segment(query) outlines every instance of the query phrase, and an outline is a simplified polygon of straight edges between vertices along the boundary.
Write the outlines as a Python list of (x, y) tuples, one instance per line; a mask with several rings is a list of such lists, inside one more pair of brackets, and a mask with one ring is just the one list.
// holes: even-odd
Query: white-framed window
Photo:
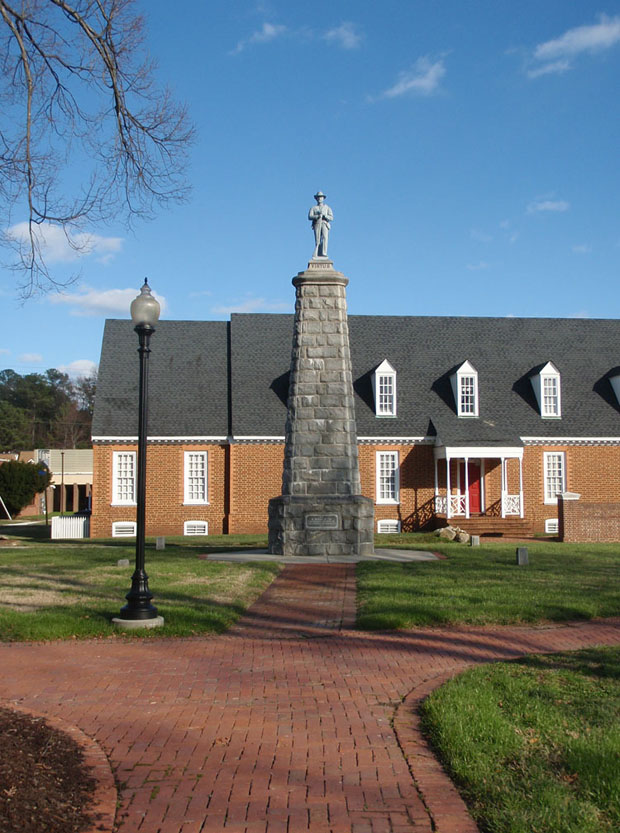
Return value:
[(565, 452), (543, 452), (544, 466), (544, 502), (547, 504), (557, 504), (557, 494), (566, 491), (566, 473)]
[(112, 501), (113, 505), (135, 505), (136, 501), (136, 452), (113, 452), (113, 494)]
[(469, 361), (465, 361), (457, 370), (454, 374), (451, 379), (458, 417), (478, 417), (479, 412), (478, 391), (478, 374), (476, 370)]
[(376, 502), (379, 504), (397, 504), (399, 501), (399, 455), (397, 451), (380, 451), (376, 453)]
[(556, 417), (560, 416), (560, 403), (559, 380), (559, 376), (551, 375), (542, 377), (542, 417)]
[(136, 522), (128, 521), (123, 521), (121, 522), (113, 522), (112, 527), (112, 537), (136, 537)]
[(184, 504), (208, 504), (207, 478), (208, 467), (206, 451), (186, 451), (184, 454)]
[(393, 534), (400, 533), (401, 529), (401, 525), (399, 520), (385, 519), (377, 521), (377, 534)]
[(459, 416), (476, 416), (476, 377), (472, 375), (462, 375), (459, 380)]
[(552, 519), (545, 519), (545, 534), (559, 534), (559, 521), (557, 517)]
[(377, 368), (373, 375), (373, 388), (375, 400), (375, 413), (377, 417), (396, 417), (397, 411), (396, 371), (386, 359)]
[(549, 419), (557, 419), (561, 418), (561, 379), (559, 371), (552, 362), (547, 362), (547, 364), (537, 373), (531, 378), (538, 403), (541, 417)]
[(201, 520), (184, 521), (184, 536), (197, 536), (208, 535), (208, 522)]

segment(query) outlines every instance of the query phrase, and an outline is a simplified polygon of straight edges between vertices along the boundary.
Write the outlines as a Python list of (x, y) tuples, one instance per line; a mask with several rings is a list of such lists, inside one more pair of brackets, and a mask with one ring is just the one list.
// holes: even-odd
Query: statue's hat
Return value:
[(314, 196), (315, 199), (319, 197), (321, 197), (325, 198), (326, 196), (322, 191), (318, 191)]

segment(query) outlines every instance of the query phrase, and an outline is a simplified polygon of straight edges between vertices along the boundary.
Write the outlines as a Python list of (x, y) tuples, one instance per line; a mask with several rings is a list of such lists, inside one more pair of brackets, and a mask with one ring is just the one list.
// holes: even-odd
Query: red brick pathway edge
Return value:
[(42, 714), (12, 702), (6, 702), (1, 704), (8, 709), (42, 719), (51, 727), (60, 731), (71, 737), (81, 749), (84, 757), (84, 765), (95, 780), (96, 784), (89, 809), (89, 814), (93, 819), (93, 824), (89, 827), (84, 829), (83, 833), (112, 833), (115, 821), (117, 802), (117, 789), (108, 758), (98, 743), (77, 727), (57, 717), (46, 714)]
[(462, 667), (445, 672), (426, 680), (417, 686), (404, 698), (395, 711), (393, 723), (398, 742), (407, 762), (413, 779), (423, 802), (433, 822), (433, 828), (436, 833), (479, 833), (479, 829), (469, 813), (454, 784), (429, 746), (421, 730), (420, 704), (432, 691), (474, 665), (465, 663)]

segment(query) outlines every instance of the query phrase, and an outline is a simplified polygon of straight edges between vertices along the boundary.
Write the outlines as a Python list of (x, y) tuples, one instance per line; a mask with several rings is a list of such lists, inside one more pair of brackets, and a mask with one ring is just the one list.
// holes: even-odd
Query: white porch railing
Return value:
[(51, 539), (85, 538), (89, 537), (90, 518), (86, 516), (55, 516), (52, 518), (51, 531)]
[(502, 517), (514, 515), (519, 516), (521, 515), (521, 499), (519, 494), (513, 495), (505, 493), (502, 496)]
[[(450, 496), (450, 516), (458, 516), (466, 514), (466, 496), (457, 494)], [(447, 514), (447, 496), (435, 496), (435, 512), (439, 514)]]

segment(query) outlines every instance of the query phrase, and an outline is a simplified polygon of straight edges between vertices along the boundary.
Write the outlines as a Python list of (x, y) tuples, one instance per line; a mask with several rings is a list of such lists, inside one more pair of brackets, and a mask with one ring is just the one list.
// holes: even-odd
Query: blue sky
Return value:
[(124, 317), (145, 276), (164, 303), (163, 316), (173, 319), (226, 319), (232, 311), (290, 312), (293, 308), (292, 277), (306, 266), (314, 245), (307, 214), (317, 189), (323, 190), (334, 213), (329, 253), (337, 268), (349, 277), (348, 301), (350, 314), (612, 317), (620, 316), (620, 114), (620, 2), (579, 0), (359, 0), (246, 2), (242, 0), (187, 0), (178, 14), (168, 0), (141, 0), (148, 26), (148, 46), (159, 62), (158, 76), (188, 105), (198, 132), (191, 159), (192, 199), (128, 230), (123, 225), (90, 229), (93, 251), (79, 259), (50, 235), (48, 260), (56, 278), (79, 272), (79, 280), (62, 294), (50, 294), (18, 305), (13, 273), (0, 267), (0, 297), (4, 311), (0, 333), (0, 365), (25, 373), (56, 367), (78, 374), (98, 362), (104, 318)]

